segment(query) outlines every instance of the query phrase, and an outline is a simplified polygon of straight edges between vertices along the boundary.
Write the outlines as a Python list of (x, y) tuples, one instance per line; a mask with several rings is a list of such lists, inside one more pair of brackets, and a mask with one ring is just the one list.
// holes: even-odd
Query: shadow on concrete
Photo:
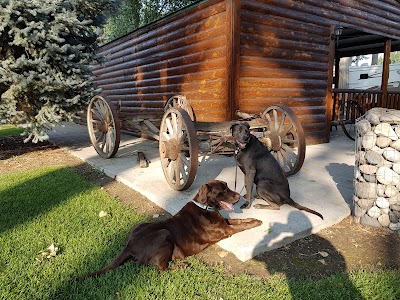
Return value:
[[(349, 296), (345, 299), (362, 299), (361, 293), (353, 284), (346, 273), (346, 263), (344, 258), (340, 253), (329, 241), (315, 235), (311, 235), (311, 230), (306, 230), (300, 234), (305, 237), (281, 248), (265, 253), (258, 255), (254, 259), (264, 263), (265, 267), (269, 274), (280, 274), (286, 276), (292, 299), (339, 299), (345, 289), (345, 292)], [(297, 227), (299, 223), (310, 223), (304, 228), (311, 228), (311, 223), (305, 214), (301, 212), (296, 211), (289, 213), (287, 223), (274, 223), (270, 224), (270, 231), (268, 235), (271, 240), (275, 238), (277, 232), (288, 236), (282, 240), (282, 244), (286, 244), (285, 239), (291, 239), (292, 234), (292, 227)], [(334, 274), (340, 274), (338, 281), (340, 288), (336, 289), (337, 296), (334, 295), (335, 289), (329, 288), (324, 291), (319, 289), (308, 289), (304, 287), (304, 281), (300, 283), (298, 280), (302, 278), (318, 280)], [(307, 245), (312, 241), (314, 244), (316, 238), (320, 247), (317, 253)], [(332, 268), (333, 265), (341, 267), (339, 268)], [(297, 251), (292, 251), (294, 247)]]

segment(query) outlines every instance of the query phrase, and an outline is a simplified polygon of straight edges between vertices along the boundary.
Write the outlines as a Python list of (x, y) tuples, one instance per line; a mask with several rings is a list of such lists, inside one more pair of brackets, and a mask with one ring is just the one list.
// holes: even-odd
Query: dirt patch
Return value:
[[(285, 275), (289, 278), (302, 278), (306, 277), (321, 278), (341, 272), (362, 269), (376, 269), (400, 268), (400, 235), (381, 228), (367, 227), (352, 223), (352, 218), (348, 217), (340, 223), (311, 236), (294, 242), (282, 248), (261, 254), (246, 262), (241, 262), (234, 256), (216, 245), (209, 248), (196, 256), (208, 264), (215, 265), (223, 265), (229, 273), (247, 273), (267, 277), (271, 274), (280, 273)], [(38, 144), (24, 144), (22, 137), (0, 137), (0, 174), (36, 168), (40, 166), (46, 166), (65, 165), (77, 169), (85, 178), (106, 190), (111, 196), (128, 205), (133, 211), (147, 215), (155, 219), (168, 218), (169, 214), (154, 204), (141, 194), (110, 178), (74, 157), (67, 152), (47, 142)]]

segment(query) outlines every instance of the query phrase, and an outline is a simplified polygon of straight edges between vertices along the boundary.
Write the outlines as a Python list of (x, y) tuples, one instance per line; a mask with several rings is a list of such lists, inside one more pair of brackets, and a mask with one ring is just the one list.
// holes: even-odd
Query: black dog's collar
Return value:
[(191, 200), (194, 204), (201, 208), (205, 210), (211, 211), (215, 211), (216, 209), (213, 207), (204, 205), (193, 200)]

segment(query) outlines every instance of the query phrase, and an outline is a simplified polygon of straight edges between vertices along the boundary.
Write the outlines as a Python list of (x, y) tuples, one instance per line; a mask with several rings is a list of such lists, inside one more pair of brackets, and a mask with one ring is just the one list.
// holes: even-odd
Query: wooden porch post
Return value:
[[(335, 60), (335, 88), (337, 88), (337, 83), (338, 77), (339, 71), (338, 73), (339, 63), (339, 56), (336, 50), (335, 40), (331, 39), (330, 38), (329, 49), (328, 74), (327, 87), (326, 97), (325, 101), (326, 107), (326, 120), (325, 125), (326, 123), (325, 134), (325, 142), (330, 142), (330, 136), (332, 116), (334, 107), (332, 106), (334, 105), (332, 88), (334, 72), (333, 74), (334, 62)], [(332, 25), (331, 28), (331, 33), (333, 33), (336, 27)]]
[(382, 98), (382, 107), (387, 107), (387, 90), (389, 75), (390, 54), (391, 52), (391, 40), (389, 39), (385, 41), (384, 50), (383, 68), (382, 77), (381, 89), (383, 93)]
[(226, 35), (227, 37), (227, 50), (226, 57), (227, 61), (226, 88), (228, 101), (226, 115), (229, 121), (237, 118), (235, 113), (239, 108), (239, 83), (240, 61), (240, 18), (241, 0), (226, 0), (227, 29)]

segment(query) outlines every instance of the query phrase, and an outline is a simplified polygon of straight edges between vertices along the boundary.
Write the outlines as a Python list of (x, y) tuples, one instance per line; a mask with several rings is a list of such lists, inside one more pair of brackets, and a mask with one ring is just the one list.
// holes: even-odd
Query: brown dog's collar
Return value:
[(211, 211), (215, 211), (216, 209), (213, 207), (204, 205), (193, 200), (191, 200), (194, 204), (201, 208), (205, 210)]

